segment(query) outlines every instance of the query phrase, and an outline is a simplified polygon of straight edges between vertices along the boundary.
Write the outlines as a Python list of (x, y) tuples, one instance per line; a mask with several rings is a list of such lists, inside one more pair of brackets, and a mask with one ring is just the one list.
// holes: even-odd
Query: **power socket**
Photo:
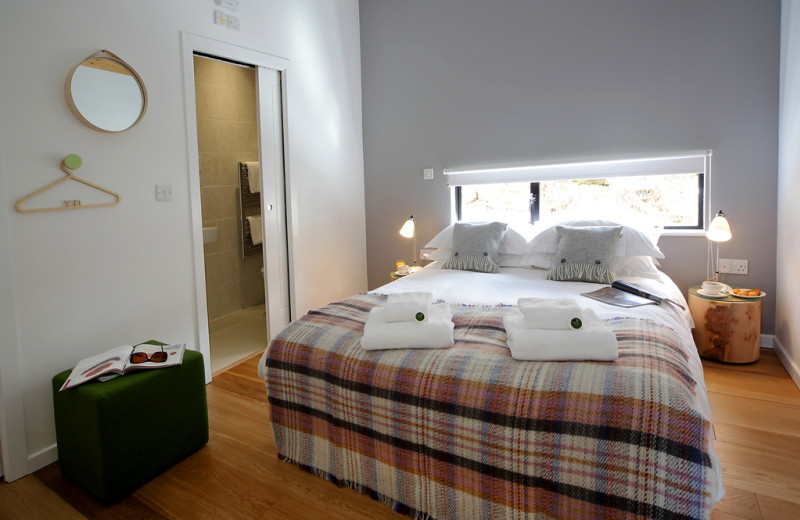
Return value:
[(748, 260), (744, 259), (719, 259), (718, 268), (718, 272), (723, 273), (744, 275), (748, 274)]
[(420, 260), (426, 261), (431, 261), (431, 259), (427, 255), (431, 254), (436, 251), (436, 248), (421, 248), (420, 251)]

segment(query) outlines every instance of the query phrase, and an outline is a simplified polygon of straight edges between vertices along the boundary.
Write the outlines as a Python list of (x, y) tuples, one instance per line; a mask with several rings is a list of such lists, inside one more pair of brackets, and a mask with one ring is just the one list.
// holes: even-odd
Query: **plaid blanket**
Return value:
[(385, 303), (385, 296), (365, 294), (327, 305), (290, 325), (269, 345), (267, 353), (267, 390), (277, 449), (283, 459), (339, 484), (367, 493), (398, 511), (416, 518), (707, 518), (711, 511), (710, 423), (695, 408), (695, 384), (687, 365), (687, 356), (674, 331), (648, 319), (622, 318), (606, 321), (619, 340), (619, 358), (616, 362), (542, 363), (513, 360), (506, 346), (502, 319), (513, 307), (453, 305), (455, 345), (449, 349), (365, 351), (358, 344), (370, 308)]

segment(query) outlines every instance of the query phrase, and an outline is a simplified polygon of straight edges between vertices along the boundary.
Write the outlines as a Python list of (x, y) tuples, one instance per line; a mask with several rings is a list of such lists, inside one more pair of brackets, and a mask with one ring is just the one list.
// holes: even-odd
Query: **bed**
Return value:
[[(656, 270), (649, 276), (618, 276), (677, 302), (627, 308), (612, 306), (580, 295), (598, 288), (598, 283), (548, 280), (549, 270), (518, 266), (501, 267), (494, 273), (442, 268), (438, 262), (376, 290), (325, 305), (291, 324), (271, 342), (261, 359), (259, 373), (266, 381), (274, 437), (280, 458), (341, 486), (353, 488), (412, 518), (707, 518), (723, 493), (719, 463), (712, 446), (711, 418), (701, 366), (691, 335), (691, 321), (680, 289), (663, 273)], [(619, 356), (616, 361), (534, 362), (511, 358), (502, 318), (517, 311), (516, 303), (521, 297), (575, 298), (617, 335)], [(452, 307), (454, 346), (443, 349), (362, 350), (359, 343), (370, 309), (384, 304), (390, 293), (425, 290)]]

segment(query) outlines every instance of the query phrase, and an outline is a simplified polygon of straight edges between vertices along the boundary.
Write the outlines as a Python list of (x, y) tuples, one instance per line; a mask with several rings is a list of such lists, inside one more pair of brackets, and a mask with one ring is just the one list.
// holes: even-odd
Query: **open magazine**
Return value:
[(169, 367), (181, 364), (186, 344), (162, 345), (144, 343), (136, 346), (121, 346), (91, 357), (82, 360), (78, 362), (60, 389), (61, 391), (95, 379), (105, 381), (135, 370), (149, 369)]
[(622, 307), (632, 307), (650, 304), (657, 304), (658, 302), (652, 299), (647, 298), (621, 290), (615, 287), (608, 286), (591, 292), (581, 293), (584, 296), (609, 304)]

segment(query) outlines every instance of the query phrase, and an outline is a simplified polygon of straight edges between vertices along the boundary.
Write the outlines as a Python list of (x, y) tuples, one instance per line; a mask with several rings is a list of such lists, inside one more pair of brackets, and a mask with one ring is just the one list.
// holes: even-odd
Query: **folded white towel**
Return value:
[(253, 245), (257, 245), (262, 243), (262, 218), (259, 214), (255, 216), (250, 216), (246, 217), (248, 221), (250, 228), (250, 234)]
[(453, 333), (454, 325), (449, 305), (445, 303), (431, 305), (429, 318), (424, 322), (387, 322), (385, 318), (385, 307), (376, 307), (371, 310), (368, 316), (361, 341), (362, 348), (366, 350), (416, 348), (445, 348), (453, 345)]
[(258, 161), (251, 162), (247, 162), (243, 163), (247, 166), (249, 184), (249, 188), (251, 193), (259, 193), (261, 190), (261, 182), (260, 165)]
[(565, 330), (576, 328), (570, 325), (573, 318), (583, 320), (582, 309), (574, 298), (553, 299), (537, 298), (519, 298), (518, 303), (519, 309), (525, 318), (525, 327), (532, 329)]
[[(385, 305), (385, 318), (387, 322), (426, 321), (430, 312), (433, 296), (432, 292), (404, 292), (389, 294)], [(416, 315), (421, 312), (421, 319)]]
[(522, 315), (507, 315), (503, 320), (507, 335), (507, 343), (513, 358), (519, 360), (552, 361), (593, 360), (604, 361), (612, 361), (618, 359), (618, 344), (615, 334), (602, 323), (591, 309), (584, 309), (583, 327), (578, 330), (527, 329)]

